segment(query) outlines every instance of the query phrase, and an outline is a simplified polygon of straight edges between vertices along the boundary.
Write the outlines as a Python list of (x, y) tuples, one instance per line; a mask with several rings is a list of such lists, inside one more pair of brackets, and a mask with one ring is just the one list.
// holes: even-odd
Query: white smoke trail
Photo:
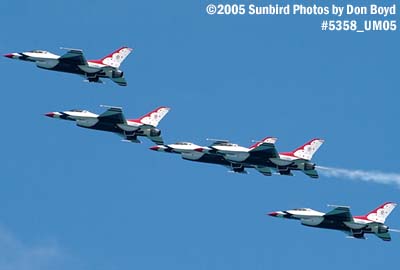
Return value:
[(396, 184), (400, 189), (400, 173), (388, 173), (376, 171), (352, 170), (348, 169), (317, 166), (320, 173), (328, 177), (338, 177), (369, 182), (373, 182), (381, 184)]

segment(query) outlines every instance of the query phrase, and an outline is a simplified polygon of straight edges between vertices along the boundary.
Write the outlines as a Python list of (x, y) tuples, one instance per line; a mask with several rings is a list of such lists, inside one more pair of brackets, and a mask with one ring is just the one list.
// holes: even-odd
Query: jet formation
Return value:
[(301, 171), (311, 178), (319, 178), (318, 173), (315, 169), (316, 165), (310, 162), (313, 156), (318, 149), (323, 144), (324, 140), (317, 138), (311, 140), (305, 144), (290, 152), (284, 152), (278, 153), (275, 147), (276, 138), (272, 137), (266, 137), (248, 148), (230, 142), (226, 140), (216, 140), (211, 146), (200, 146), (190, 142), (181, 142), (165, 145), (157, 145), (150, 148), (151, 150), (169, 153), (181, 154), (183, 159), (192, 161), (222, 165), (229, 168), (232, 172), (239, 173), (247, 173), (246, 168), (252, 168), (266, 176), (271, 176), (273, 171), (277, 172), (278, 174), (292, 176), (292, 171), (297, 170)]
[[(161, 130), (157, 128), (159, 123), (169, 111), (169, 107), (159, 107), (143, 116), (136, 119), (126, 119), (120, 107), (101, 105), (108, 109), (99, 115), (86, 110), (76, 109), (46, 113), (45, 116), (58, 119), (73, 121), (80, 127), (114, 133), (122, 137), (124, 141), (140, 143), (139, 137), (145, 137), (155, 143), (150, 149), (155, 151), (176, 154), (180, 154), (183, 159), (197, 162), (221, 165), (229, 168), (231, 172), (246, 174), (246, 169), (254, 169), (266, 176), (274, 174), (292, 176), (294, 171), (300, 171), (312, 178), (319, 178), (315, 163), (310, 160), (324, 142), (324, 140), (317, 138), (313, 139), (292, 151), (288, 152), (278, 152), (275, 146), (277, 138), (273, 137), (267, 137), (248, 147), (241, 146), (226, 140), (214, 140), (210, 146), (202, 146), (189, 142), (180, 142), (169, 144), (165, 144), (161, 135)], [(127, 47), (123, 47), (98, 60), (86, 60), (82, 50), (78, 49), (68, 49), (67, 53), (60, 56), (47, 51), (39, 50), (5, 54), (4, 57), (35, 63), (38, 68), (81, 75), (89, 82), (102, 83), (101, 78), (107, 78), (121, 86), (127, 86), (123, 71), (119, 69), (122, 63), (133, 50)], [(353, 238), (360, 239), (365, 239), (365, 234), (373, 234), (385, 241), (391, 241), (390, 231), (396, 231), (385, 225), (385, 220), (397, 205), (389, 201), (363, 216), (352, 216), (348, 206), (336, 206), (332, 211), (325, 213), (308, 208), (300, 208), (291, 210), (271, 212), (269, 216), (300, 220), (301, 224), (306, 226), (343, 231)]]
[(121, 47), (121, 48), (102, 58), (97, 60), (86, 60), (83, 54), (83, 51), (79, 49), (68, 49), (67, 53), (61, 56), (42, 50), (34, 50), (26, 52), (12, 53), (3, 55), (8, 58), (31, 62), (34, 62), (38, 68), (55, 71), (77, 74), (85, 77), (88, 82), (102, 83), (101, 78), (108, 78), (121, 86), (126, 86), (127, 83), (124, 77), (124, 73), (119, 68), (121, 64), (126, 58), (131, 53), (132, 49), (127, 47)]
[(329, 212), (325, 213), (308, 208), (300, 208), (289, 210), (272, 212), (267, 215), (274, 217), (278, 217), (282, 218), (300, 220), (301, 224), (306, 226), (320, 228), (336, 230), (342, 231), (348, 234), (350, 238), (365, 239), (365, 234), (374, 234), (381, 239), (385, 241), (391, 241), (390, 228), (384, 224), (386, 219), (396, 206), (396, 203), (391, 202), (387, 202), (378, 207), (365, 215), (361, 216), (353, 216), (350, 212), (350, 208), (346, 206), (335, 206), (335, 208)]

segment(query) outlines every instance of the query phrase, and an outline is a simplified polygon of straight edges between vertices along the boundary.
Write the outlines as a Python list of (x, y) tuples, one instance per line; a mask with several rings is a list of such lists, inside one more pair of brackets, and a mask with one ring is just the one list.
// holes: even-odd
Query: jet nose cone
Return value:
[(50, 113), (46, 113), (45, 116), (49, 117), (54, 118), (55, 114), (54, 112), (48, 112)]
[(4, 54), (4, 57), (11, 58), (12, 59), (13, 58), (13, 54)]
[(274, 217), (278, 216), (278, 213), (276, 212), (272, 212), (268, 213), (269, 216), (273, 216)]
[(153, 146), (148, 149), (155, 151), (157, 151), (161, 148), (158, 146)]

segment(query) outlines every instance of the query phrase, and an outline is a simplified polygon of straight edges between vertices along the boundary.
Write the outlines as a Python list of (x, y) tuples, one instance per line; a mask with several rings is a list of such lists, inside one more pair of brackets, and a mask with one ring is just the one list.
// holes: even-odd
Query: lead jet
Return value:
[(311, 140), (298, 148), (290, 152), (286, 152), (278, 153), (275, 147), (276, 138), (274, 138), (273, 142), (268, 144), (262, 144), (257, 147), (257, 151), (252, 151), (251, 148), (247, 148), (239, 146), (226, 141), (218, 141), (208, 147), (201, 147), (194, 150), (210, 154), (221, 155), (226, 160), (237, 166), (254, 168), (263, 174), (269, 177), (272, 173), (272, 170), (277, 171), (279, 174), (292, 176), (292, 170), (300, 170), (308, 176), (312, 178), (319, 178), (318, 172), (315, 169), (315, 164), (310, 162), (313, 156), (318, 149), (323, 144), (324, 140), (316, 138)]
[(123, 137), (127, 141), (135, 143), (140, 143), (137, 137), (140, 136), (144, 136), (148, 138), (156, 144), (163, 144), (163, 140), (161, 136), (161, 130), (157, 129), (159, 123), (165, 115), (169, 112), (170, 108), (166, 107), (160, 107), (137, 119), (131, 119), (127, 120), (123, 114), (121, 107), (103, 106), (108, 109), (100, 115), (84, 110), (79, 110), (75, 109), (61, 112), (50, 112), (44, 115), (53, 118), (75, 121), (77, 126), (85, 128), (106, 131), (115, 133)]
[(361, 216), (353, 216), (350, 212), (350, 208), (346, 206), (337, 206), (331, 211), (327, 213), (320, 212), (309, 208), (302, 208), (284, 211), (271, 212), (268, 215), (275, 217), (300, 220), (301, 224), (306, 226), (343, 231), (353, 238), (361, 239), (365, 239), (364, 233), (373, 233), (378, 237), (385, 241), (390, 241), (391, 239), (389, 227), (384, 224), (386, 219), (396, 206), (396, 203), (391, 202), (387, 202), (365, 215)]
[(267, 153), (277, 139), (272, 137), (266, 137), (248, 148), (237, 145), (224, 140), (217, 140), (209, 147), (200, 146), (189, 142), (178, 142), (173, 144), (163, 145), (157, 145), (150, 148), (152, 150), (162, 152), (180, 154), (183, 159), (192, 161), (222, 165), (229, 168), (233, 172), (247, 174), (245, 168), (254, 168), (256, 169), (265, 175), (271, 175), (271, 172), (269, 168), (255, 166), (241, 163), (236, 161), (239, 158), (232, 157), (228, 159), (226, 155), (213, 151), (213, 147), (223, 146), (240, 151), (240, 157), (255, 158)]
[(86, 60), (83, 54), (83, 51), (78, 49), (68, 49), (67, 53), (61, 56), (42, 50), (34, 50), (25, 52), (5, 54), (4, 56), (8, 58), (21, 60), (25, 61), (34, 62), (39, 68), (56, 71), (76, 74), (81, 75), (89, 82), (101, 83), (100, 78), (108, 78), (121, 86), (126, 86), (127, 83), (124, 77), (124, 73), (119, 68), (121, 64), (130, 53), (131, 53), (132, 49), (127, 47), (121, 47), (121, 48), (102, 58), (97, 60)]

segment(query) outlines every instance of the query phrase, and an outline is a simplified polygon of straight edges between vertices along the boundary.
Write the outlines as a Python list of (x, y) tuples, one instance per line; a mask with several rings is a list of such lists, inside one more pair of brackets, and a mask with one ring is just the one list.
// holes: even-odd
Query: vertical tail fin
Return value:
[(298, 158), (304, 159), (307, 160), (311, 160), (316, 151), (320, 148), (319, 147), (323, 144), (324, 140), (316, 138), (308, 142), (307, 143), (291, 152), (289, 153), (292, 155)]
[(137, 119), (131, 121), (139, 122), (143, 124), (152, 126), (156, 127), (166, 114), (169, 112), (170, 108), (168, 107), (160, 107), (156, 109)]
[(392, 202), (388, 202), (383, 204), (377, 208), (365, 215), (364, 217), (371, 221), (382, 223), (384, 223), (386, 219), (396, 206), (397, 204)]
[(122, 47), (117, 50), (106, 56), (96, 61), (101, 63), (118, 69), (121, 64), (131, 52), (133, 50), (130, 48), (126, 47)]

